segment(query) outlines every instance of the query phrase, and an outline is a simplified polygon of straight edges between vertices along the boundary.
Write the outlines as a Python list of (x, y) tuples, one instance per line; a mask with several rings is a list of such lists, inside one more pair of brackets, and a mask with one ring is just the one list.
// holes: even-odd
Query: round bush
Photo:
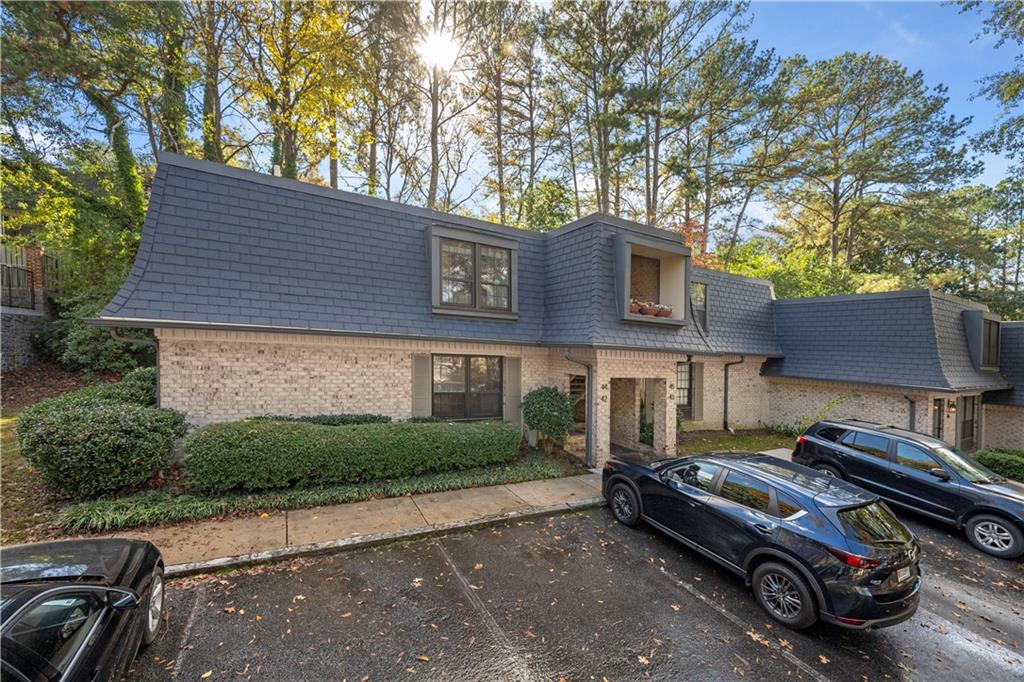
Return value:
[(155, 474), (172, 453), (174, 441), (183, 436), (186, 430), (185, 420), (180, 413), (107, 400), (81, 397), (69, 400), (65, 397), (40, 402), (26, 410), (19, 419), (17, 433), (22, 454), (41, 475), (48, 488), (60, 497), (89, 498), (142, 483)]
[(191, 432), (185, 443), (185, 466), (193, 489), (205, 492), (223, 492), (235, 489), (251, 491), (292, 486), (363, 482), (506, 463), (517, 455), (521, 438), (519, 427), (505, 422), (439, 423), (381, 423), (344, 426), (328, 426), (301, 422), (245, 421), (209, 425)]
[(574, 425), (571, 399), (569, 395), (553, 387), (540, 387), (525, 395), (523, 402), (523, 418), (529, 429), (538, 431), (541, 435), (543, 448), (549, 455), (554, 444), (562, 444)]

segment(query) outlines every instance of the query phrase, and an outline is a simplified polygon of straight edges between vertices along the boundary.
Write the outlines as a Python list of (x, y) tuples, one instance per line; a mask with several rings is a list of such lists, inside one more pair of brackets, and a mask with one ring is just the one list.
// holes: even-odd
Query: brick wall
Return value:
[(997, 448), (1024, 449), (1024, 407), (990, 404), (983, 404), (983, 448)]
[(660, 302), (660, 261), (655, 258), (633, 255), (630, 261), (630, 296), (640, 301), (647, 301)]
[(162, 406), (184, 411), (194, 424), (233, 420), (270, 413), (304, 415), (321, 413), (368, 412), (384, 414), (396, 419), (409, 418), (412, 407), (412, 355), (418, 353), (470, 353), (522, 358), (522, 393), (542, 385), (554, 385), (550, 365), (560, 366), (558, 360), (550, 361), (548, 349), (505, 345), (393, 340), (343, 336), (163, 329), (156, 331), (160, 344), (160, 397)]
[[(846, 418), (861, 419), (906, 428), (909, 424), (910, 406), (900, 389), (883, 389), (863, 385), (835, 382), (799, 380), (770, 377), (769, 382), (769, 411), (771, 415), (771, 423), (788, 425), (825, 418)], [(916, 403), (915, 431), (931, 433), (931, 422), (932, 398), (946, 395), (923, 392), (909, 392), (908, 396)], [(945, 421), (951, 443), (955, 437), (955, 419), (951, 417)], [(828, 403), (847, 396), (856, 396), (830, 407)]]
[[(729, 407), (730, 426), (735, 429), (757, 428), (760, 424), (770, 422), (767, 380), (759, 373), (765, 357), (747, 357), (743, 363), (729, 367), (730, 386)], [(712, 357), (694, 356), (693, 361), (704, 364), (703, 411), (702, 419), (687, 421), (684, 426), (687, 431), (723, 429), (724, 411), (724, 375), (726, 363), (738, 361), (740, 356)]]

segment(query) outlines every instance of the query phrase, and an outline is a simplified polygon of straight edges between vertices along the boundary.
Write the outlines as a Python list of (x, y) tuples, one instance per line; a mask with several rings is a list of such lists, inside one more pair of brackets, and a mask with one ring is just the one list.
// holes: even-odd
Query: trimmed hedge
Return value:
[(1016, 450), (1008, 450), (992, 449), (978, 452), (975, 457), (979, 462), (999, 475), (1019, 481), (1024, 482), (1024, 451)]
[(191, 433), (185, 443), (185, 467), (194, 489), (209, 493), (237, 490), (254, 491), (288, 487), (363, 482), (506, 463), (516, 457), (522, 436), (517, 425), (502, 422), (365, 424), (339, 427), (298, 422), (248, 421), (208, 425)]
[(252, 418), (248, 421), (286, 421), (310, 423), (331, 426), (341, 426), (377, 423), (389, 423), (393, 420), (388, 416), (377, 414), (323, 414), (308, 416), (276, 415), (270, 415)]
[(148, 490), (115, 499), (102, 499), (69, 506), (59, 515), (58, 524), (64, 533), (104, 532), (169, 523), (211, 518), (232, 514), (250, 514), (273, 510), (295, 509), (375, 499), (553, 478), (579, 473), (559, 461), (532, 452), (522, 459), (508, 464), (479, 467), (453, 472), (434, 473), (385, 481), (269, 491), (251, 494), (199, 495), (188, 494), (176, 495), (163, 491)]
[(17, 435), (22, 454), (40, 474), (48, 488), (61, 497), (88, 498), (142, 483), (154, 475), (167, 461), (173, 450), (174, 441), (184, 435), (186, 428), (184, 417), (180, 413), (94, 397), (64, 397), (40, 402), (27, 409), (19, 419)]
[(48, 406), (56, 407), (82, 401), (100, 401), (129, 404), (147, 407), (154, 406), (156, 402), (156, 368), (137, 368), (128, 373), (118, 382), (97, 384), (41, 401), (30, 407), (44, 409)]

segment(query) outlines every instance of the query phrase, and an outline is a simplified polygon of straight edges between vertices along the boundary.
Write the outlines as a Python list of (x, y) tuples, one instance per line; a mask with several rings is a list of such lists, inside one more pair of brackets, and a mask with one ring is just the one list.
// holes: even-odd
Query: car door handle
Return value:
[(765, 524), (756, 523), (752, 525), (760, 534), (767, 535), (773, 532), (774, 528)]
[(699, 501), (687, 498), (686, 503), (693, 508), (698, 508), (704, 505), (703, 504), (703, 503)]
[(906, 478), (906, 474), (902, 473), (903, 472), (893, 470), (892, 473), (894, 477), (899, 478)]

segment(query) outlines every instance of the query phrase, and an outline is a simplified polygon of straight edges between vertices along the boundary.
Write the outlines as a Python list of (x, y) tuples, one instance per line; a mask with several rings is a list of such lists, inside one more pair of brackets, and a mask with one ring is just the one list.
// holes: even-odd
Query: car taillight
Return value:
[(606, 472), (611, 472), (612, 470), (612, 466), (610, 462), (606, 462), (603, 467), (603, 471)]
[(858, 626), (862, 625), (867, 622), (866, 620), (837, 616), (835, 616), (836, 620), (840, 623), (848, 625)]
[(805, 436), (801, 435), (796, 440), (796, 444), (799, 445), (807, 442), (807, 438)]
[(828, 548), (829, 552), (851, 567), (862, 569), (870, 569), (879, 566), (881, 562), (878, 560), (854, 554), (835, 548)]

